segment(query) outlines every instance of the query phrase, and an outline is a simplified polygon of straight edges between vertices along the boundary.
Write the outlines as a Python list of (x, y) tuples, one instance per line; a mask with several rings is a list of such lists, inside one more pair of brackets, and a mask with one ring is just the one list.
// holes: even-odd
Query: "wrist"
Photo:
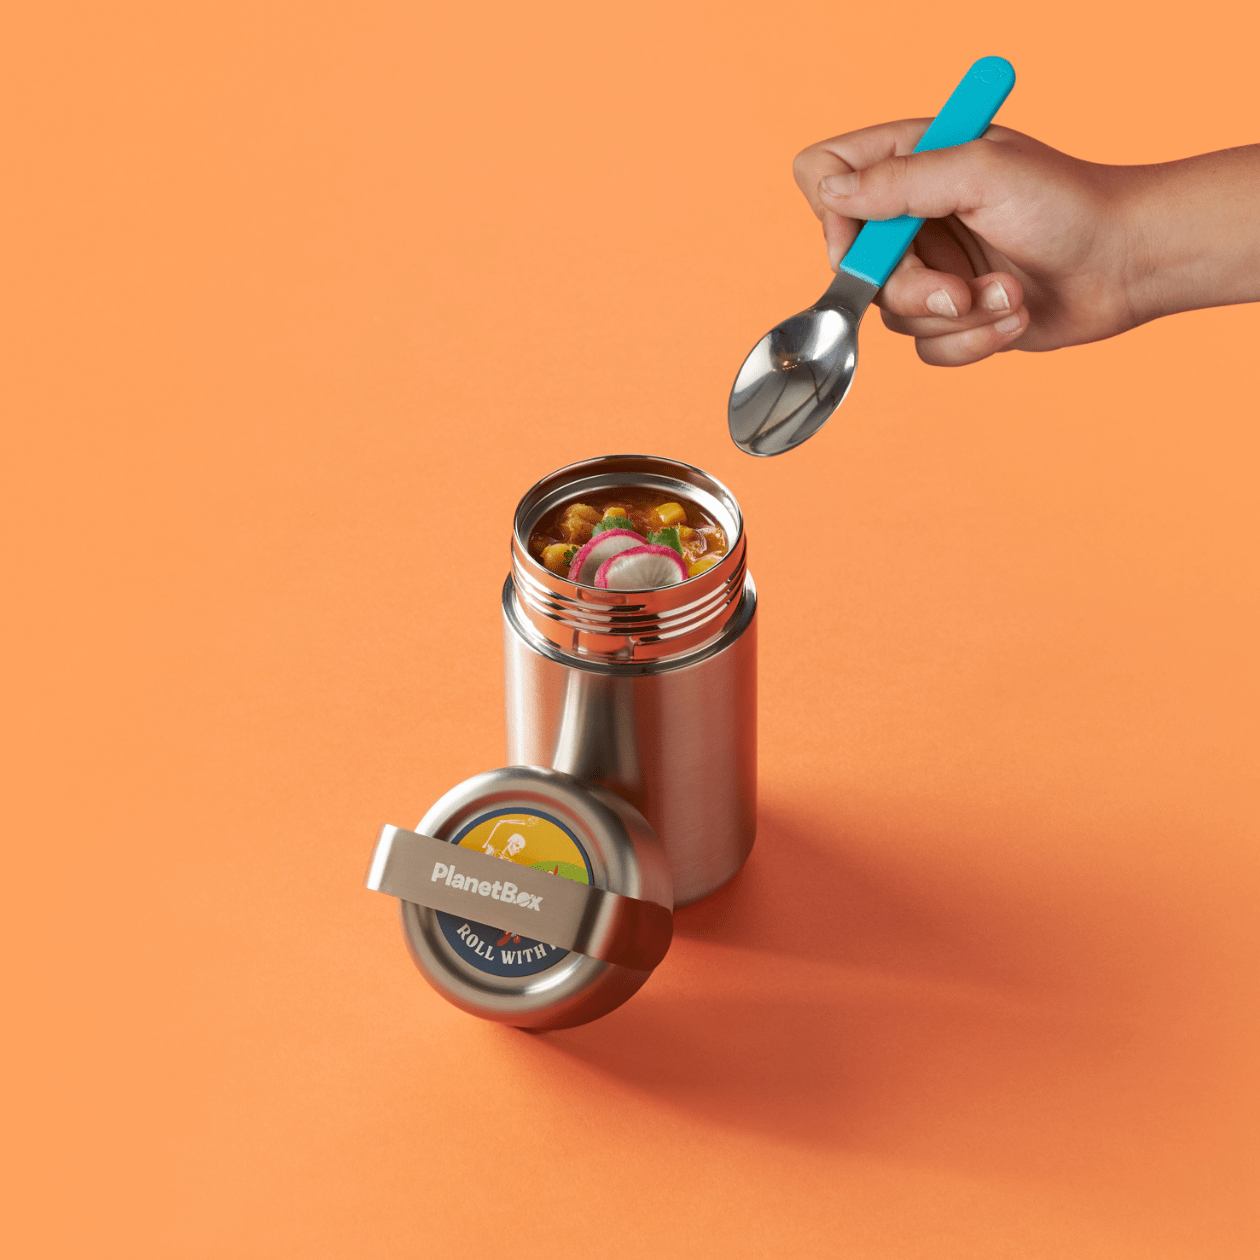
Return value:
[(1260, 154), (1260, 144), (1152, 166), (1127, 168), (1132, 177), (1124, 200), (1127, 244), (1126, 290), (1135, 325), (1181, 311), (1260, 300)]

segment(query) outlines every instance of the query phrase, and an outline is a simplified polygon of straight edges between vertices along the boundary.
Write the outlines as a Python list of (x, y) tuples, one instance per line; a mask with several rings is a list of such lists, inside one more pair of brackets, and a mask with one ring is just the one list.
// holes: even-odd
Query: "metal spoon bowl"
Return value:
[(760, 456), (777, 455), (807, 440), (841, 404), (851, 385), (857, 359), (857, 331), (862, 315), (878, 289), (842, 271), (815, 305), (781, 323), (762, 338), (747, 357), (732, 387), (727, 416), (733, 440), (748, 453)]

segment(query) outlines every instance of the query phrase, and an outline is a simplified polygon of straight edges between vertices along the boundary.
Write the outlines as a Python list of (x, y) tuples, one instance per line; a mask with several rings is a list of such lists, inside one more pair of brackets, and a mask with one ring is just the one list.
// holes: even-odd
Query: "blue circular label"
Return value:
[[(585, 850), (569, 828), (550, 815), (516, 812), (486, 814), (470, 822), (450, 841), (454, 845), (497, 857), (503, 860), (587, 885), (592, 882), (591, 866)], [(443, 935), (455, 953), (480, 971), (503, 977), (521, 977), (539, 973), (561, 961), (569, 951), (489, 925), (442, 911), (436, 912)]]

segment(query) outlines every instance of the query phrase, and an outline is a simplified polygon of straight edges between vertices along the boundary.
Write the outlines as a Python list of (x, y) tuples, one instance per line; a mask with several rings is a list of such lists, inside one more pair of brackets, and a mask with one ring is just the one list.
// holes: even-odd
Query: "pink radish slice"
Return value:
[(683, 559), (670, 547), (648, 544), (623, 551), (607, 560), (598, 568), (594, 584), (601, 588), (621, 590), (638, 590), (668, 586), (685, 581), (688, 575)]
[(568, 574), (569, 580), (587, 585), (594, 585), (598, 569), (606, 561), (620, 552), (644, 545), (644, 538), (631, 530), (616, 529), (605, 531), (596, 535), (575, 554)]

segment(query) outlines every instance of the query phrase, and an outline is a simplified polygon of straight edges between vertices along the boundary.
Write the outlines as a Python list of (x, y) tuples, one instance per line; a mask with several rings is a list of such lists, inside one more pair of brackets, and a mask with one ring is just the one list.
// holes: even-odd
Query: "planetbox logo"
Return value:
[(536, 911), (541, 911), (542, 896), (519, 890), (515, 883), (504, 881), (479, 881), (475, 878), (458, 873), (455, 866), (437, 862), (434, 866), (430, 882), (436, 882), (444, 878), (444, 883), (448, 886), (502, 902), (514, 903), (521, 907)]

